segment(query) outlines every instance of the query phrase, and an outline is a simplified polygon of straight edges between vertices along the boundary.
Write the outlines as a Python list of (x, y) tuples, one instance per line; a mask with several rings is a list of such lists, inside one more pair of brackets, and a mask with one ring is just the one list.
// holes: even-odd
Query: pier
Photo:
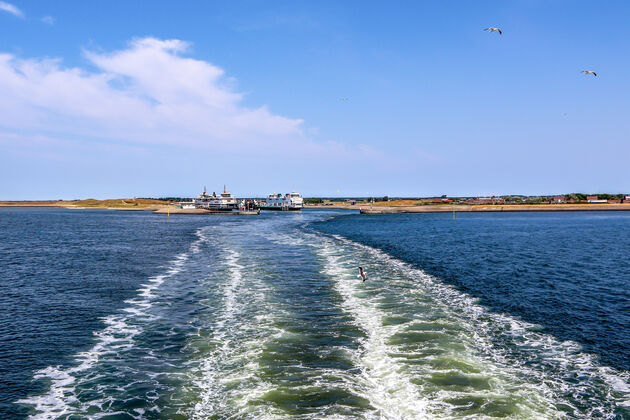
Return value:
[(185, 209), (174, 207), (169, 208), (160, 208), (154, 211), (154, 213), (159, 214), (185, 214), (208, 215), (237, 215), (242, 216), (259, 215), (261, 210), (231, 210), (225, 211), (215, 210), (211, 210), (200, 208), (185, 208)]

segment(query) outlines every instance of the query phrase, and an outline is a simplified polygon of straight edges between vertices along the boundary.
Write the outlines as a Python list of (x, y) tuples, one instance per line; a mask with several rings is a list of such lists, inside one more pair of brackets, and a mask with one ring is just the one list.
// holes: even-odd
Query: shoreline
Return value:
[(551, 204), (529, 205), (525, 204), (519, 205), (434, 205), (412, 206), (398, 206), (376, 205), (372, 206), (346, 205), (331, 205), (327, 206), (315, 205), (305, 207), (305, 209), (311, 208), (316, 209), (336, 209), (359, 210), (361, 214), (393, 214), (416, 213), (435, 213), (488, 212), (533, 212), (537, 211), (548, 212), (571, 211), (630, 211), (630, 204)]
[(63, 200), (43, 200), (21, 201), (0, 201), (0, 207), (50, 207), (87, 210), (91, 209), (104, 210), (139, 211), (154, 211), (168, 206), (169, 202), (151, 199), (143, 199), (123, 198), (121, 199), (95, 200), (93, 199), (61, 201)]
[(17, 204), (6, 202), (0, 202), (0, 208), (27, 208), (46, 207), (63, 208), (73, 210), (103, 210), (126, 211), (136, 212), (141, 211), (151, 212), (155, 214), (174, 215), (180, 214), (197, 215), (238, 215), (242, 216), (251, 215), (258, 215), (261, 211), (255, 210), (214, 211), (205, 209), (183, 209), (170, 205), (149, 205), (142, 207), (119, 207), (101, 206), (95, 205), (91, 206), (65, 205), (48, 203), (44, 204), (40, 202), (21, 202)]
[[(303, 210), (316, 209), (332, 209), (357, 210), (362, 214), (390, 214), (423, 213), (502, 212), (537, 212), (584, 211), (630, 211), (630, 203), (615, 204), (609, 203), (585, 203), (583, 204), (542, 204), (534, 205), (530, 204), (502, 205), (425, 205), (417, 206), (401, 205), (397, 206), (379, 204), (373, 205), (353, 205), (345, 204), (323, 205), (306, 205)], [(21, 207), (51, 207), (82, 210), (148, 211), (161, 214), (213, 214), (203, 209), (181, 209), (165, 204), (150, 203), (137, 205), (126, 204), (117, 206), (105, 205), (85, 205), (55, 201), (24, 201), (18, 202), (0, 201), (0, 208)]]

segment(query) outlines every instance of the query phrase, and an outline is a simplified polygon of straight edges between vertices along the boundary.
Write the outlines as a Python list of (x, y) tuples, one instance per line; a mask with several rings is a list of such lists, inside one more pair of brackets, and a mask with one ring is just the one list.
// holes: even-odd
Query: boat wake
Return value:
[[(368, 338), (364, 344), (360, 362), (365, 375), (382, 387), (378, 402), (388, 401), (398, 410), (408, 406), (401, 398), (418, 401), (423, 397), (424, 403), (413, 405), (413, 413), (425, 413), (442, 418), (474, 415), (483, 405), (485, 414), (505, 416), (538, 417), (615, 418), (628, 410), (630, 398), (629, 375), (598, 363), (595, 357), (581, 351), (580, 345), (569, 341), (561, 342), (549, 335), (540, 332), (538, 327), (505, 314), (495, 313), (478, 304), (476, 300), (420, 270), (377, 249), (334, 235), (329, 238), (310, 234), (304, 242), (315, 245), (326, 262), (326, 272), (335, 283), (335, 287), (344, 298), (344, 309), (352, 313), (358, 325), (366, 331)], [(357, 277), (356, 268), (360, 264), (368, 267), (370, 279), (364, 284)], [(405, 418), (405, 413), (388, 412), (386, 407), (380, 407), (385, 418)], [(384, 392), (388, 384), (393, 384), (404, 392)], [(381, 373), (371, 366), (382, 368)], [(369, 395), (379, 395), (378, 390)]]
[[(249, 276), (244, 280), (245, 268), (241, 263), (242, 256), (237, 250), (227, 247), (223, 251), (223, 270), (217, 271), (215, 276), (205, 279), (204, 286), (219, 289), (218, 302), (204, 301), (208, 313), (202, 315), (198, 321), (200, 325), (196, 336), (189, 339), (187, 350), (193, 356), (186, 364), (189, 385), (184, 385), (183, 393), (188, 395), (183, 398), (195, 402), (192, 406), (179, 410), (179, 413), (191, 418), (203, 419), (215, 416), (222, 417), (251, 415), (250, 402), (262, 396), (269, 389), (260, 375), (260, 367), (258, 361), (267, 341), (272, 339), (279, 333), (273, 326), (272, 312), (263, 310), (266, 306), (265, 286), (258, 276)], [(257, 419), (267, 417), (269, 412), (262, 407), (256, 414)], [(251, 311), (256, 307), (261, 311)]]
[(148, 279), (148, 282), (138, 289), (136, 297), (125, 301), (128, 305), (118, 313), (107, 316), (102, 321), (105, 325), (105, 329), (94, 332), (95, 343), (89, 350), (76, 354), (73, 358), (77, 365), (72, 367), (50, 366), (35, 373), (34, 379), (50, 382), (49, 390), (45, 394), (32, 396), (17, 401), (17, 403), (32, 406), (36, 413), (30, 416), (33, 419), (53, 419), (79, 412), (84, 412), (88, 406), (104, 407), (105, 399), (92, 401), (88, 404), (81, 403), (77, 395), (77, 387), (84, 382), (96, 382), (102, 374), (94, 372), (90, 373), (96, 365), (108, 359), (114, 359), (120, 354), (133, 348), (135, 337), (143, 331), (143, 326), (157, 317), (149, 311), (154, 304), (155, 293), (163, 283), (181, 271), (187, 260), (194, 254), (199, 252), (202, 244), (208, 240), (205, 229), (199, 229), (196, 233), (197, 238), (189, 247), (187, 251), (176, 256), (168, 265), (164, 273)]
[[(302, 226), (304, 215), (269, 218), (253, 224), (232, 219), (198, 230), (187, 251), (176, 256), (161, 274), (149, 279), (121, 311), (103, 318), (104, 328), (95, 332), (93, 347), (75, 355), (72, 367), (50, 366), (37, 372), (34, 378), (49, 382), (48, 392), (18, 401), (31, 407), (35, 419), (81, 416), (92, 417), (119, 414), (125, 418), (303, 418), (429, 419), (434, 418), (630, 418), (629, 374), (602, 365), (573, 342), (561, 342), (533, 325), (509, 315), (493, 312), (468, 295), (417, 268), (382, 251), (339, 236), (316, 233)], [(368, 277), (365, 283), (358, 276), (357, 266), (363, 266)]]

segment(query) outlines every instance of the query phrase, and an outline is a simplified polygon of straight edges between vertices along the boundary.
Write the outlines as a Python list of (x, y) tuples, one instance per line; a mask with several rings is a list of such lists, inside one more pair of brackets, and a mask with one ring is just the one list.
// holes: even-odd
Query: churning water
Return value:
[[(454, 223), (450, 215), (399, 215), (363, 216), (331, 211), (263, 214), (257, 217), (166, 217), (152, 214), (51, 209), (6, 209), (0, 210), (0, 394), (0, 417), (145, 419), (210, 418), (386, 419), (439, 418), (630, 418), (629, 284), (630, 218), (622, 213), (520, 214), (461, 215)], [(369, 277), (364, 284), (356, 274), (360, 264)]]

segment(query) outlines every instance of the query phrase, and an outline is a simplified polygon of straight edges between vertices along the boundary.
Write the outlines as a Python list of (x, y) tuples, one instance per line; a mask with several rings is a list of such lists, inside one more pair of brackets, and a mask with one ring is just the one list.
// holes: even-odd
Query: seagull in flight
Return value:
[(366, 280), (366, 276), (364, 272), (362, 267), (358, 266), (360, 267), (358, 267), (359, 273), (364, 283)]
[(338, 99), (343, 102), (348, 102), (349, 100), (349, 98), (346, 97)]
[(595, 71), (587, 70), (583, 70), (582, 73), (586, 74), (584, 75), (588, 75), (592, 74), (593, 76), (597, 76), (597, 73)]
[(490, 27), (485, 29), (484, 30), (484, 31), (495, 32), (495, 31), (502, 35), (502, 30), (499, 28), (494, 27)]

